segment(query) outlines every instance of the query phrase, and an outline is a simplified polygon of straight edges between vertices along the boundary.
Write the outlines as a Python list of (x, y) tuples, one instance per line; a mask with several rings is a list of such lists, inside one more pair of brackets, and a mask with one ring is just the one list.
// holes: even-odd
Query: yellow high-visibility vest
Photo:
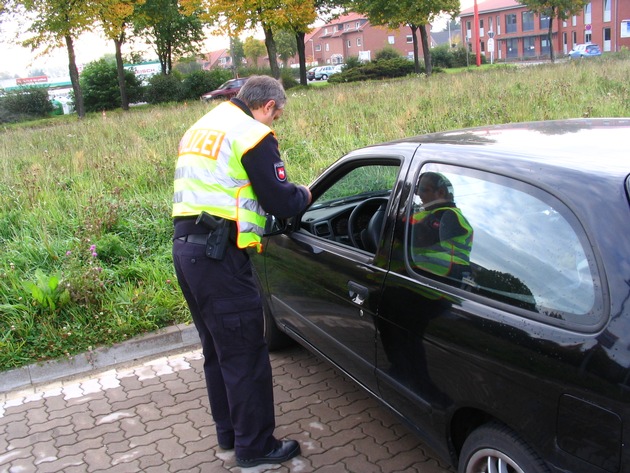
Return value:
[(264, 137), (273, 132), (268, 126), (252, 118), (231, 102), (224, 102), (200, 119), (188, 130), (180, 141), (178, 159), (175, 172), (173, 206), (172, 217), (197, 216), (203, 211), (212, 215), (235, 221), (237, 225), (237, 244), (239, 248), (255, 247), (258, 252), (262, 251), (261, 239), (266, 221), (266, 215), (259, 203), (241, 161), (244, 154), (260, 142)]

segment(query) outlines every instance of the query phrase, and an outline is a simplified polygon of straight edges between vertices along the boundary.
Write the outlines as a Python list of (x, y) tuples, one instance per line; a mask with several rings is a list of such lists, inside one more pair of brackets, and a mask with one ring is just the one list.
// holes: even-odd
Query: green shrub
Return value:
[[(87, 64), (80, 77), (80, 82), (82, 90), (85, 110), (88, 112), (94, 112), (104, 110), (112, 110), (121, 107), (121, 95), (118, 80), (118, 75), (116, 63), (103, 58)], [(125, 70), (125, 77), (126, 91), (129, 103), (134, 103), (142, 100), (142, 91), (141, 82), (132, 71)]]
[(180, 100), (198, 100), (202, 94), (216, 89), (222, 84), (233, 77), (232, 72), (226, 69), (216, 68), (209, 70), (201, 70), (192, 72), (186, 76), (182, 82)]
[(46, 89), (35, 87), (25, 87), (14, 90), (8, 91), (5, 96), (0, 98), (0, 123), (13, 122), (37, 118), (46, 117), (53, 111), (53, 107)]
[(332, 75), (328, 80), (329, 83), (340, 83), (400, 77), (405, 76), (414, 72), (414, 63), (400, 56), (396, 58), (378, 60), (355, 67), (345, 69), (340, 73)]
[(375, 53), (375, 61), (393, 59), (400, 58), (401, 56), (400, 52), (391, 46), (388, 45), (383, 48)]
[(183, 85), (178, 75), (174, 74), (165, 75), (161, 74), (157, 74), (148, 79), (149, 84), (145, 87), (145, 99), (149, 104), (154, 104), (178, 101), (182, 95)]

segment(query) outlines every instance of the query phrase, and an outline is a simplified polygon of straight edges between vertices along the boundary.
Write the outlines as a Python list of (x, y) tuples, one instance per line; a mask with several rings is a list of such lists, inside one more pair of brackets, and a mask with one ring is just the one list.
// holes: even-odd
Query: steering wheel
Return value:
[[(357, 248), (372, 252), (376, 251), (378, 243), (383, 226), (385, 210), (388, 200), (386, 197), (376, 197), (367, 199), (356, 206), (351, 213), (348, 222), (348, 234), (352, 244)], [(367, 214), (371, 216), (367, 225), (359, 225), (359, 218)]]

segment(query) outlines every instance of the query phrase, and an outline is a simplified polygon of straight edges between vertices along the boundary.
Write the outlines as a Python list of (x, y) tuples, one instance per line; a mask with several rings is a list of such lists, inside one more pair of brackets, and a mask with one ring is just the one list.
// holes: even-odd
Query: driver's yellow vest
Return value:
[(231, 102), (224, 102), (196, 122), (186, 133), (180, 141), (177, 165), (175, 172), (173, 206), (172, 217), (197, 216), (203, 211), (212, 215), (235, 221), (237, 225), (237, 244), (239, 248), (255, 247), (258, 252), (262, 251), (261, 239), (266, 221), (266, 215), (259, 203), (241, 161), (244, 154), (256, 145), (267, 135), (273, 132), (268, 126), (252, 118)]
[(424, 210), (417, 213), (412, 216), (412, 221), (417, 222), (421, 222), (428, 217), (433, 214), (440, 211), (451, 211), (456, 215), (460, 226), (464, 230), (463, 234), (440, 241), (439, 239), (428, 246), (412, 246), (411, 251), (413, 260), (415, 264), (423, 269), (439, 276), (448, 276), (454, 264), (466, 266), (470, 265), (470, 255), (472, 247), (473, 230), (459, 208), (453, 207), (444, 207), (428, 211)]

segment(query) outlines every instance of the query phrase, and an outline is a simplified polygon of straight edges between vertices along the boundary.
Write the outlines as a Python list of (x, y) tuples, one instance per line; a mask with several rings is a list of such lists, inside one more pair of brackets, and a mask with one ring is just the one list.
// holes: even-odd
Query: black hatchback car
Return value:
[(630, 472), (630, 156), (628, 145), (630, 119), (578, 119), (493, 126), (421, 136), (355, 150), (334, 163), (312, 184), (313, 202), (300, 216), (281, 222), (270, 219), (263, 253), (252, 258), (264, 297), (267, 342), (272, 350), (292, 339), (328, 360), (401, 417), (434, 451), (457, 466), (460, 473), (499, 472)]

